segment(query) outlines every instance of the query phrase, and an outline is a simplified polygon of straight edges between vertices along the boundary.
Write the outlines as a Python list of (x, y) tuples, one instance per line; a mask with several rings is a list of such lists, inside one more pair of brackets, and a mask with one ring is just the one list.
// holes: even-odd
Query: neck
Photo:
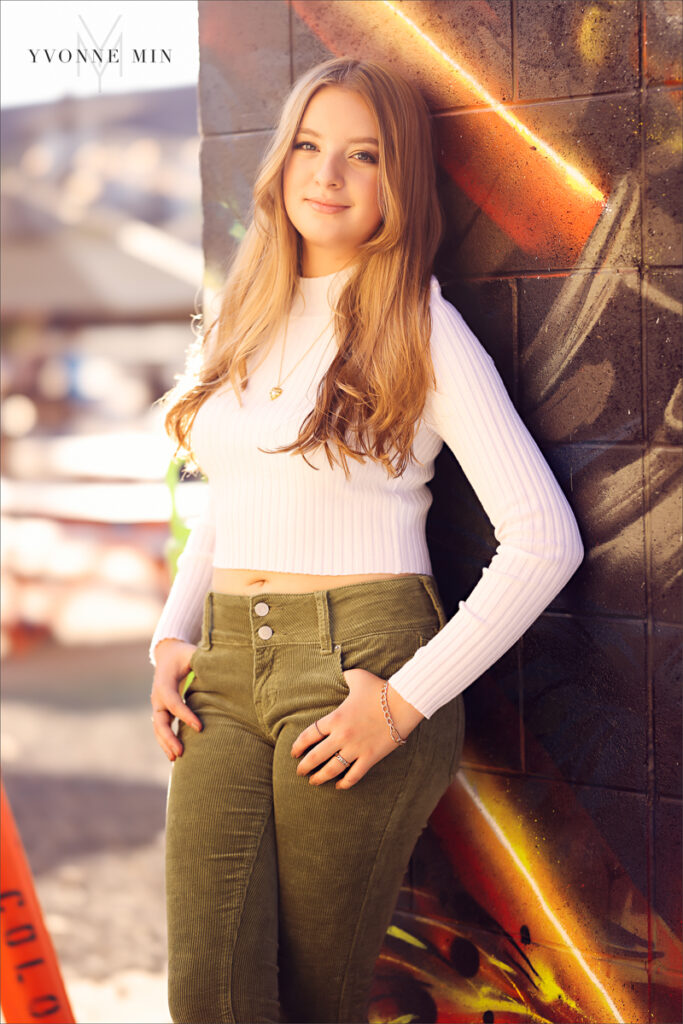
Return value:
[(311, 278), (328, 276), (349, 267), (356, 260), (356, 253), (334, 253), (324, 249), (320, 250), (311, 250), (310, 247), (305, 247), (301, 255), (302, 277)]

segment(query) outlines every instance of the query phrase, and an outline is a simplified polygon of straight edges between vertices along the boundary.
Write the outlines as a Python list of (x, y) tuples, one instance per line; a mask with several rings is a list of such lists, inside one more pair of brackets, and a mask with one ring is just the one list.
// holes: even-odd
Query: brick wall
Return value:
[[(530, 892), (487, 908), (490, 935), (502, 926), (583, 1008), (584, 1016), (568, 1016), (567, 1004), (544, 1000), (549, 1019), (675, 1020), (680, 1015), (680, 864), (681, 414), (681, 4), (671, 0), (416, 0), (412, 2), (200, 2), (200, 115), (207, 288), (216, 288), (247, 216), (254, 173), (285, 94), (298, 74), (332, 54), (382, 59), (417, 82), (430, 102), (440, 146), (440, 186), (448, 227), (435, 269), (445, 292), (493, 356), (519, 409), (566, 491), (580, 524), (588, 554), (576, 576), (522, 640), (467, 692), (468, 738), (461, 775), (482, 802), (490, 784), (506, 795), (498, 821), (521, 814), (532, 846), (543, 845), (554, 872), (544, 894), (565, 924), (564, 937), (528, 934), (536, 897)], [(428, 530), (435, 571), (449, 613), (474, 583), (493, 549), (491, 532), (476, 499), (448, 450), (438, 459)], [(483, 901), (456, 862), (476, 854), (446, 812), (439, 829), (426, 830), (413, 859), (399, 909), (415, 930), (421, 895), (439, 893), (432, 927), (450, 926), (483, 957), (494, 960), (464, 895)], [(406, 962), (404, 974), (394, 967), (397, 1009), (405, 1012), (414, 996), (425, 1021), (455, 1010), (465, 973), (452, 955), (444, 981), (431, 983), (434, 1012), (419, 1001), (409, 947), (389, 936), (386, 952)], [(592, 933), (593, 974), (571, 961), (572, 928)], [(494, 1019), (483, 995), (478, 1019)]]

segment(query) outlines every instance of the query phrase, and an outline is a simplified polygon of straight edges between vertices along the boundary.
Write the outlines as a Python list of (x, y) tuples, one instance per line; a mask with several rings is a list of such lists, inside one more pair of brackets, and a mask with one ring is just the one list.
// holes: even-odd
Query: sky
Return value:
[[(52, 101), (67, 95), (80, 97), (169, 88), (197, 83), (198, 73), (198, 6), (195, 0), (30, 0), (0, 0), (0, 104), (5, 107)], [(118, 51), (119, 63), (96, 64), (76, 61), (76, 50), (84, 48)], [(135, 59), (134, 50), (139, 54), (145, 49), (145, 63)], [(170, 50), (170, 62), (165, 62), (161, 50)]]

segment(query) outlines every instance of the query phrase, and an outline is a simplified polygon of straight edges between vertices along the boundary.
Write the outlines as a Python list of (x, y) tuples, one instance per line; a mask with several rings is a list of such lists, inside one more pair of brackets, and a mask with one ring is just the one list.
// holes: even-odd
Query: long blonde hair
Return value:
[(429, 348), (431, 328), (429, 301), (432, 264), (444, 228), (437, 194), (432, 133), (428, 107), (416, 87), (376, 62), (335, 57), (309, 70), (295, 84), (284, 105), (276, 133), (264, 157), (253, 190), (253, 217), (232, 263), (222, 293), (219, 314), (203, 333), (200, 356), (202, 364), (191, 379), (186, 376), (161, 401), (169, 406), (165, 427), (181, 449), (192, 456), (190, 430), (198, 409), (211, 393), (230, 380), (241, 405), (240, 391), (248, 385), (247, 360), (265, 346), (274, 329), (289, 312), (301, 270), (301, 239), (286, 214), (282, 187), (283, 168), (309, 101), (321, 87), (337, 85), (362, 96), (376, 117), (379, 131), (379, 202), (382, 221), (372, 237), (361, 245), (336, 303), (334, 326), (338, 350), (318, 389), (315, 406), (303, 421), (296, 441), (273, 451), (306, 454), (322, 445), (331, 466), (338, 460), (348, 476), (347, 456), (362, 462), (366, 456), (383, 464), (391, 476), (402, 475), (411, 458), (416, 425), (434, 377)]

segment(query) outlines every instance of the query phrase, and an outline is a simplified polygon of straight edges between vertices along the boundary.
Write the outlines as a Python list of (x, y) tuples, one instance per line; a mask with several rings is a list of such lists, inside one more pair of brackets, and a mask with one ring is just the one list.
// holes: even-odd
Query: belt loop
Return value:
[(433, 606), (437, 613), (439, 622), (439, 630), (446, 624), (446, 618), (438, 591), (436, 581), (433, 576), (421, 575), (419, 577), (432, 602)]
[(328, 592), (323, 590), (315, 592), (316, 609), (317, 611), (319, 636), (322, 653), (331, 653), (332, 647), (329, 619)]
[(214, 593), (210, 591), (207, 596), (207, 605), (205, 617), (205, 626), (207, 633), (206, 641), (208, 650), (212, 648), (212, 636), (214, 625)]

